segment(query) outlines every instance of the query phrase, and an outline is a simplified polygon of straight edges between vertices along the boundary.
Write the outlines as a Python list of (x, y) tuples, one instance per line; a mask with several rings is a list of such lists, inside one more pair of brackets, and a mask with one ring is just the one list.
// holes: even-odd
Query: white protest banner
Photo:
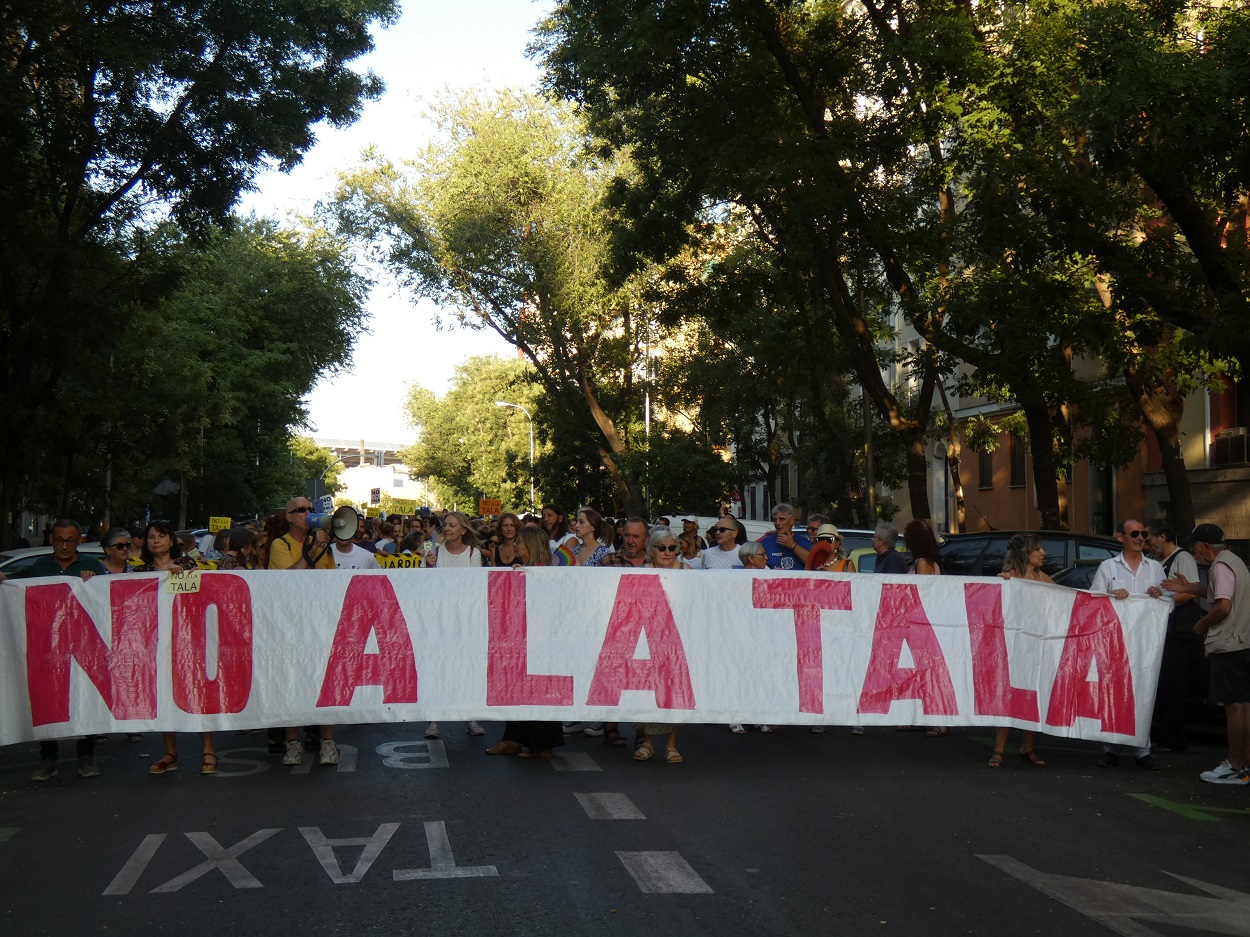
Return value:
[(1143, 744), (1147, 736), (1169, 605), (1143, 596), (1123, 600), (1019, 580), (771, 572), (532, 568), (520, 570), (202, 572), (198, 592), (169, 593), (166, 573), (11, 581), (0, 585), (0, 743), (113, 731), (205, 731), (328, 723), (511, 719), (794, 724), (1015, 725), (1057, 735)]

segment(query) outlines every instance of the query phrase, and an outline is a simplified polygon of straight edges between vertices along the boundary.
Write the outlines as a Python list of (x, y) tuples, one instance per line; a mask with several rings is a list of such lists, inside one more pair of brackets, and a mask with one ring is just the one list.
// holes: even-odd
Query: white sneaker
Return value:
[(756, 726), (757, 730), (761, 733), (772, 733), (773, 731), (772, 727), (767, 724), (761, 724)]
[(574, 734), (582, 728), (582, 722), (578, 721), (568, 722), (562, 723), (562, 730), (564, 735)]
[(583, 735), (587, 737), (602, 737), (604, 734), (604, 724), (600, 722), (592, 722), (583, 728)]
[(728, 728), (730, 732), (736, 735), (745, 734), (745, 727), (741, 724), (730, 724)]
[(430, 722), (425, 729), (424, 736), (427, 739), (440, 739), (440, 730), (438, 722)]
[(285, 765), (298, 765), (302, 764), (303, 758), (302, 743), (297, 739), (291, 739), (286, 741), (286, 751), (282, 763)]
[(339, 765), (340, 755), (336, 743), (332, 740), (323, 740), (320, 747), (319, 764), (323, 766)]
[(471, 736), (481, 736), (485, 735), (485, 729), (476, 721), (468, 721), (466, 732)]
[(1199, 776), (1201, 780), (1211, 783), (1225, 783), (1226, 780), (1234, 777), (1240, 773), (1237, 769), (1232, 766), (1230, 762), (1226, 759), (1215, 768), (1207, 771), (1201, 772)]

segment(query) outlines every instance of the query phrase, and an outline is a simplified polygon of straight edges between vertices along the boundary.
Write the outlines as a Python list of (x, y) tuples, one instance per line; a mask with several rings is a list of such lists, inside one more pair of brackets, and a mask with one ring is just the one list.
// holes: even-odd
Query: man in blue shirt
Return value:
[(796, 518), (794, 509), (789, 503), (779, 503), (774, 509), (771, 516), (776, 530), (764, 536), (759, 541), (764, 548), (769, 568), (787, 570), (795, 569), (804, 570), (811, 546), (811, 542), (805, 533), (794, 533), (793, 529)]

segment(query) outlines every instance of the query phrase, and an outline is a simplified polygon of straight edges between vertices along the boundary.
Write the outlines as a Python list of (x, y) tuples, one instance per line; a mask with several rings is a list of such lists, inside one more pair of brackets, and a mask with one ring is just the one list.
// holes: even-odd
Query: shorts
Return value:
[(1209, 656), (1210, 670), (1210, 699), (1221, 704), (1250, 703), (1250, 649), (1244, 649), (1239, 651), (1213, 654)]

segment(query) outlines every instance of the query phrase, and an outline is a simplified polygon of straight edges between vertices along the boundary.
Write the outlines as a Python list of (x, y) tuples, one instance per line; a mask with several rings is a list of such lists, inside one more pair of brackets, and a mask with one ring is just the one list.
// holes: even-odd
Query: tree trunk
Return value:
[(1034, 485), (1040, 519), (1039, 528), (1045, 530), (1062, 530), (1058, 488), (1058, 475), (1055, 455), (1052, 418), (1049, 408), (1044, 401), (1031, 401), (1022, 405), (1029, 431), (1032, 459), (1034, 470)]
[(913, 427), (901, 433), (904, 442), (910, 506), (913, 518), (929, 521), (931, 516), (928, 487), (928, 459), (926, 434), (923, 427)]
[(966, 532), (966, 507), (961, 475), (961, 467), (962, 445), (952, 408), (944, 385), (939, 381), (938, 390), (943, 407), (947, 417), (948, 433), (946, 448), (946, 464), (949, 472), (956, 505), (956, 530), (960, 533)]
[(1183, 536), (1193, 529), (1195, 516), (1192, 493), (1180, 443), (1179, 422), (1183, 412), (1185, 398), (1169, 378), (1161, 383), (1148, 384), (1136, 369), (1126, 369), (1124, 373), (1126, 383), (1160, 449), (1169, 498), (1168, 520), (1178, 535)]

